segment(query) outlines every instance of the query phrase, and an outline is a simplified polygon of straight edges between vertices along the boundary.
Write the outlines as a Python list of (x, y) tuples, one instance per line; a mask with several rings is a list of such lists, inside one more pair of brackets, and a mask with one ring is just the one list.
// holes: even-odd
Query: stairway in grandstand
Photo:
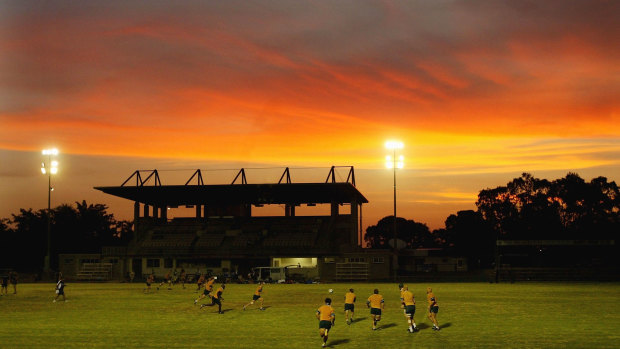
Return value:
[(81, 269), (77, 275), (77, 279), (81, 281), (107, 281), (111, 280), (112, 275), (112, 271), (113, 263), (84, 263)]

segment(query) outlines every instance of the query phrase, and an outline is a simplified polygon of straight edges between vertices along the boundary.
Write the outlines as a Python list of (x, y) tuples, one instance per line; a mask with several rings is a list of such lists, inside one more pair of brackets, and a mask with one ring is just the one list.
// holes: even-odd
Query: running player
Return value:
[(331, 301), (330, 297), (325, 299), (325, 304), (319, 308), (316, 313), (316, 317), (319, 321), (319, 333), (323, 341), (322, 346), (325, 348), (328, 337), (329, 331), (331, 327), (335, 325), (335, 312), (331, 305)]
[(429, 311), (428, 316), (431, 321), (432, 321), (433, 325), (433, 330), (435, 330), (439, 331), (440, 329), (438, 325), (438, 322), (436, 318), (438, 311), (438, 304), (436, 300), (436, 298), (430, 287), (428, 287), (427, 290), (427, 298), (429, 306)]
[(54, 303), (57, 301), (58, 297), (62, 295), (63, 299), (63, 302), (66, 302), (66, 298), (64, 293), (64, 289), (65, 285), (64, 280), (62, 276), (60, 276), (55, 289), (56, 293), (56, 296), (53, 301)]
[(205, 283), (204, 284), (204, 290), (202, 294), (196, 299), (195, 300), (194, 304), (197, 304), (197, 302), (208, 296), (211, 297), (210, 295), (209, 295), (213, 288), (214, 281), (218, 279), (217, 278), (216, 276), (213, 276), (209, 278), (209, 280)]
[(264, 310), (263, 303), (264, 301), (262, 295), (264, 282), (261, 281), (256, 289), (251, 302), (243, 306), (243, 310), (245, 310), (247, 306), (253, 305), (256, 300), (260, 301), (260, 306), (259, 310)]
[[(405, 309), (404, 308), (403, 301), (404, 285), (405, 284), (401, 283), (398, 285), (400, 293), (401, 309)], [(405, 314), (405, 311), (403, 310), (404, 312)]]
[(185, 285), (186, 279), (187, 277), (186, 272), (184, 268), (182, 268), (180, 274), (180, 281), (182, 285), (182, 288), (185, 289)]
[(157, 290), (165, 283), (169, 284), (168, 285), (168, 290), (171, 290), (172, 288), (172, 282), (171, 275), (171, 271), (168, 271), (168, 272), (165, 276), (164, 280), (161, 282), (157, 288)]
[(408, 326), (408, 332), (413, 333), (419, 330), (417, 327), (414, 320), (414, 316), (416, 308), (415, 305), (415, 299), (413, 294), (408, 290), (408, 286), (404, 286), (402, 289), (402, 303), (405, 310), (405, 317), (407, 318)]
[(373, 319), (373, 330), (377, 330), (377, 322), (380, 321), (381, 317), (382, 310), (384, 309), (384, 298), (379, 293), (379, 289), (374, 289), (373, 295), (370, 296), (367, 301), (367, 307), (370, 308), (370, 313)]
[(151, 284), (154, 283), (154, 274), (150, 274), (147, 278), (145, 283), (146, 285), (145, 289), (143, 289), (144, 294), (145, 293), (149, 293), (151, 289)]
[[(345, 298), (345, 302), (344, 307), (346, 323), (349, 325), (353, 322), (354, 312), (354, 304), (356, 300), (356, 296), (352, 287), (345, 295), (344, 300)], [(349, 315), (350, 312), (350, 317)]]
[(220, 288), (218, 288), (215, 294), (211, 297), (212, 303), (210, 304), (202, 304), (200, 308), (202, 309), (203, 307), (218, 305), (218, 312), (219, 314), (223, 314), (222, 309), (222, 305), (221, 301), (223, 300), (222, 295), (224, 291), (226, 285), (222, 284)]
[(205, 281), (205, 276), (204, 274), (200, 274), (198, 279), (197, 280), (197, 288), (196, 292), (200, 290), (203, 285)]

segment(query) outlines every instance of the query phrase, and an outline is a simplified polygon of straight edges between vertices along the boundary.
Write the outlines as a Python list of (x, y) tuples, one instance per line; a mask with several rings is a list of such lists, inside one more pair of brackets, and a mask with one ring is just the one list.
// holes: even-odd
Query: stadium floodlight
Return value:
[(400, 141), (392, 140), (390, 140), (385, 142), (385, 147), (390, 150), (403, 149), (404, 147), (404, 143)]
[(47, 166), (45, 160), (41, 165), (41, 173), (48, 176), (48, 197), (47, 220), (47, 251), (44, 263), (44, 271), (48, 274), (51, 270), (50, 262), (51, 252), (51, 193), (53, 189), (51, 185), (51, 175), (54, 175), (58, 173), (59, 164), (57, 160), (52, 160), (52, 156), (56, 156), (60, 153), (57, 148), (51, 148), (42, 150), (42, 154), (47, 156)]
[(393, 170), (393, 213), (394, 259), (393, 264), (394, 274), (394, 278), (397, 279), (398, 261), (398, 252), (397, 231), (396, 216), (397, 218), (396, 201), (396, 169), (404, 169), (404, 156), (402, 155), (396, 156), (396, 151), (404, 148), (404, 143), (400, 141), (396, 140), (389, 140), (385, 142), (385, 148), (392, 151), (393, 155), (387, 155), (385, 164), (387, 168)]
[(44, 149), (42, 152), (43, 155), (53, 155), (55, 156), (59, 154), (59, 153), (58, 149), (54, 148), (50, 149)]

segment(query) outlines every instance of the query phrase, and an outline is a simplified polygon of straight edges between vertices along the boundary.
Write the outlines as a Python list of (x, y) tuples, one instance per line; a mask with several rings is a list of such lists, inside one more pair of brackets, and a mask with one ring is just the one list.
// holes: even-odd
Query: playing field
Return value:
[[(328, 346), (340, 348), (620, 348), (620, 283), (594, 284), (541, 283), (501, 284), (467, 283), (408, 284), (419, 303), (415, 319), (420, 331), (414, 334), (407, 333), (406, 321), (400, 308), (398, 286), (394, 284), (265, 285), (264, 294), (266, 311), (259, 311), (255, 305), (244, 312), (241, 307), (251, 299), (255, 285), (228, 285), (223, 296), (224, 314), (217, 314), (217, 307), (200, 309), (193, 304), (195, 285), (190, 285), (185, 290), (175, 285), (174, 290), (161, 289), (150, 294), (142, 294), (143, 284), (103, 284), (69, 283), (65, 290), (69, 302), (52, 303), (54, 284), (19, 284), (17, 295), (0, 296), (0, 348), (304, 348), (321, 346), (315, 312), (326, 296), (331, 296), (336, 313), (336, 325), (330, 333)], [(376, 286), (386, 299), (386, 308), (377, 331), (371, 331), (372, 322), (364, 302)], [(440, 307), (438, 316), (441, 332), (433, 331), (425, 311), (425, 288), (432, 285)], [(353, 287), (357, 295), (355, 322), (351, 325), (345, 324), (343, 312), (343, 296), (348, 287)], [(334, 288), (334, 294), (328, 295), (328, 288)]]

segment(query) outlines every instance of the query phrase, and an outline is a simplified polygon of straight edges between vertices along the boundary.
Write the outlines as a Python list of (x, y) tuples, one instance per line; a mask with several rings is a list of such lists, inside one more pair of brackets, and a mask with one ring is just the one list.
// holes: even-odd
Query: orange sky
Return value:
[[(33, 181), (45, 189), (44, 179), (37, 173), (41, 149), (53, 145), (62, 150), (64, 168), (56, 181), (74, 185), (54, 192), (62, 203), (91, 198), (109, 204), (116, 215), (126, 216), (125, 204), (93, 193), (92, 186), (120, 184), (139, 164), (144, 168), (179, 168), (354, 165), (358, 171), (358, 186), (371, 202), (365, 210), (369, 223), (390, 213), (391, 177), (383, 168), (384, 140), (397, 137), (405, 143), (406, 168), (399, 175), (403, 215), (439, 228), (448, 214), (473, 207), (478, 190), (504, 184), (524, 171), (553, 180), (575, 170), (587, 179), (600, 174), (616, 181), (620, 172), (620, 120), (618, 113), (620, 79), (617, 17), (618, 1), (431, 1), (425, 2), (393, 1), (274, 1), (255, 3), (241, 1), (171, 4), (129, 1), (115, 5), (105, 1), (37, 3), (7, 0), (0, 5), (0, 183), (0, 217), (7, 217), (21, 207), (42, 207), (46, 202), (32, 186)], [(327, 171), (317, 171), (317, 180), (323, 180)]]

